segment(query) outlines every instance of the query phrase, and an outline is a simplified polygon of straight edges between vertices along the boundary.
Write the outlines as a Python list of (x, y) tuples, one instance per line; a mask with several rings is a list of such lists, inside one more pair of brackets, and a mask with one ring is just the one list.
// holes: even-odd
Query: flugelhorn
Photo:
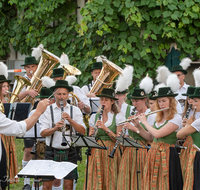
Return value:
[(90, 93), (96, 93), (94, 94), (99, 95), (103, 89), (104, 88), (110, 88), (112, 86), (113, 82), (113, 81), (118, 75), (122, 73), (123, 70), (118, 66), (112, 62), (108, 60), (103, 56), (101, 56), (103, 64), (103, 66), (100, 73), (95, 82), (93, 86), (90, 91)]
[[(165, 108), (159, 110), (156, 110), (156, 111), (145, 114), (145, 116), (148, 116), (156, 113), (162, 111), (169, 109), (169, 107)], [(123, 121), (119, 122), (119, 124), (121, 124), (132, 121), (133, 120), (138, 118), (138, 116), (135, 116), (135, 117), (128, 119), (127, 119)]]
[[(31, 85), (26, 89), (29, 90), (34, 89), (38, 91), (38, 93), (39, 93), (42, 87), (42, 83), (41, 78), (45, 76), (49, 76), (51, 71), (57, 63), (59, 63), (60, 58), (53, 54), (41, 47), (39, 47), (42, 51), (42, 55), (36, 71), (33, 75), (33, 76), (30, 82), (31, 82)], [(25, 97), (21, 102), (28, 102), (32, 103), (33, 106), (34, 102), (34, 98), (33, 98), (29, 95)]]
[[(98, 130), (97, 122), (96, 124), (95, 122), (94, 131), (94, 132), (92, 136), (93, 137), (95, 138), (97, 134)], [(103, 105), (100, 111), (99, 116), (97, 120), (101, 120), (102, 114), (103, 114), (104, 106), (105, 105)]]
[[(116, 150), (118, 146), (120, 143), (120, 142), (121, 141), (117, 140), (114, 147), (113, 148), (113, 149), (109, 155), (107, 155), (111, 158), (113, 158)], [(123, 137), (125, 135), (126, 131), (127, 130), (123, 127), (125, 126), (123, 126), (120, 136), (121, 137)], [(130, 115), (130, 116), (134, 115), (137, 108), (135, 107), (134, 107)]]

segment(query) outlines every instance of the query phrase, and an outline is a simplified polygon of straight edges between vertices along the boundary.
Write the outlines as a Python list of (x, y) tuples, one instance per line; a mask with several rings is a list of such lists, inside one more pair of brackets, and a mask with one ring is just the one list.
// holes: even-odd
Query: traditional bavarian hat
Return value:
[(69, 86), (67, 81), (63, 80), (57, 80), (55, 84), (55, 86), (50, 87), (50, 90), (54, 91), (56, 88), (65, 88), (69, 90), (69, 92), (73, 91), (73, 87)]
[(53, 93), (52, 89), (51, 91), (50, 88), (42, 87), (40, 92), (38, 96), (35, 97), (38, 98), (49, 98), (52, 94), (52, 97), (53, 97), (52, 93), (53, 95)]
[(37, 62), (35, 57), (31, 56), (33, 57), (26, 57), (25, 60), (24, 64), (20, 66), (34, 65), (32, 64), (38, 65), (38, 62)]
[(115, 91), (113, 89), (105, 88), (104, 88), (101, 93), (100, 95), (95, 95), (98, 97), (106, 97), (110, 98), (114, 100), (118, 100), (119, 99), (115, 98)]

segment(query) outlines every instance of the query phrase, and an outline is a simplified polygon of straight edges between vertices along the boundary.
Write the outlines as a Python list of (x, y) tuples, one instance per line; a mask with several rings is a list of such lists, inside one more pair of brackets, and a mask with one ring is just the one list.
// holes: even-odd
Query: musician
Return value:
[[(75, 131), (85, 135), (85, 126), (83, 122), (83, 117), (80, 109), (67, 103), (69, 92), (74, 89), (70, 86), (69, 86), (67, 81), (61, 80), (57, 80), (55, 86), (52, 86), (50, 89), (54, 91), (54, 95), (56, 102), (47, 108), (47, 109), (44, 113), (40, 118), (39, 122), (40, 126), (40, 133), (42, 137), (46, 137), (46, 144), (47, 146), (45, 152), (45, 159), (50, 159), (56, 161), (68, 161), (77, 164), (76, 149), (71, 147), (70, 148), (71, 143), (71, 139), (69, 136), (65, 136), (68, 143), (68, 146), (61, 146), (62, 140), (62, 132), (57, 131), (65, 126), (71, 126), (69, 130), (64, 133), (70, 135), (75, 135)], [(78, 178), (77, 173), (77, 168), (70, 172), (64, 179), (64, 189), (73, 189), (73, 180)], [(52, 188), (53, 181), (46, 179), (43, 184), (43, 190), (50, 189)], [(60, 103), (62, 99), (63, 101), (64, 112), (65, 113), (61, 114), (61, 108)], [(52, 122), (55, 124), (52, 126)], [(50, 110), (52, 106), (52, 111)], [(66, 122), (66, 125), (63, 123)], [(64, 120), (63, 122), (62, 117)]]
[[(37, 140), (36, 148), (36, 152), (34, 158), (33, 157), (33, 154), (31, 154), (33, 147), (28, 148), (29, 152), (29, 156), (28, 157), (30, 160), (26, 162), (28, 163), (32, 158), (34, 159), (36, 158), (39, 159), (43, 159), (44, 157), (44, 153), (43, 151), (45, 147), (45, 138), (41, 138), (39, 130), (40, 130), (37, 122), (36, 127), (36, 133), (35, 135), (35, 131), (34, 127), (32, 128), (27, 132), (26, 133), (24, 137), (27, 137), (28, 140), (28, 137), (35, 137), (37, 136), (38, 138), (34, 140)], [(52, 95), (53, 93), (54, 92), (49, 89), (50, 88), (42, 87), (39, 95), (35, 97), (38, 99), (43, 100), (46, 98), (49, 98), (49, 105), (53, 104), (55, 101), (53, 96)], [(30, 183), (30, 179), (28, 178), (24, 178), (24, 189), (31, 189)], [(29, 113), (29, 117), (37, 110), (35, 109), (34, 109)], [(33, 182), (32, 189), (34, 190), (35, 188)], [(40, 186), (40, 189), (42, 189), (42, 186)], [(51, 98), (48, 97), (52, 96), (51, 97)], [(27, 154), (28, 156), (28, 151)]]
[[(90, 106), (88, 98), (87, 98), (81, 89), (77, 86), (72, 85), (74, 94), (78, 95), (76, 96), (82, 101), (78, 102), (77, 103), (77, 104), (79, 108), (79, 109), (83, 110), (85, 114), (89, 114), (91, 110), (90, 111)], [(54, 70), (53, 68), (53, 73), (51, 77), (52, 78), (56, 81), (59, 80), (63, 80), (63, 76), (65, 71), (61, 68), (55, 68)], [(71, 101), (71, 98), (70, 99)]]
[[(49, 101), (47, 100), (42, 100), (38, 105), (34, 114), (30, 117), (23, 121), (18, 122), (13, 120), (8, 119), (1, 111), (0, 114), (0, 134), (3, 134), (7, 136), (18, 136), (20, 137), (24, 135), (26, 131), (30, 130), (34, 125), (37, 121), (40, 116), (46, 109), (49, 103)], [(0, 137), (0, 161), (5, 159), (6, 155), (5, 148), (4, 150), (3, 144)], [(3, 163), (3, 167), (1, 164), (0, 168), (1, 168), (0, 172), (2, 172), (6, 170), (6, 163)], [(6, 187), (3, 187), (3, 189), (6, 189)], [(0, 180), (5, 180), (3, 179), (2, 179)]]
[[(105, 145), (109, 149), (107, 150), (112, 150), (116, 141), (114, 137), (115, 137), (118, 132), (122, 130), (122, 125), (117, 124), (121, 121), (125, 119), (122, 113), (120, 113), (115, 101), (116, 100), (114, 90), (110, 89), (104, 88), (101, 93), (98, 97), (100, 97), (100, 105), (104, 107), (102, 117), (102, 119), (98, 121), (99, 113), (91, 115), (89, 123), (90, 129), (89, 135), (92, 136), (95, 130), (94, 125), (98, 126), (98, 131), (96, 137), (101, 139)], [(104, 189), (117, 190), (117, 176), (119, 172), (119, 168), (120, 158), (121, 158), (119, 149), (116, 150), (114, 158), (112, 159), (108, 157), (108, 151), (99, 149), (92, 149), (91, 154), (88, 161), (89, 162), (88, 171), (88, 178), (87, 189), (90, 190)]]
[(157, 93), (155, 90), (153, 90), (148, 94), (149, 102), (149, 107), (151, 111), (151, 112), (155, 111), (156, 102), (156, 98), (154, 97), (158, 94)]
[(173, 65), (171, 72), (176, 74), (180, 82), (180, 87), (178, 91), (174, 93), (178, 93), (178, 94), (175, 98), (178, 102), (179, 100), (180, 105), (181, 103), (182, 111), (183, 111), (185, 103), (186, 97), (182, 95), (182, 94), (186, 93), (189, 86), (189, 85), (184, 82), (185, 79), (185, 75), (189, 72), (186, 70), (185, 71), (181, 65), (175, 65), (174, 67)]
[[(32, 78), (34, 74), (37, 69), (38, 65), (38, 63), (35, 58), (36, 57), (26, 57), (25, 60), (24, 64), (20, 66), (24, 66), (25, 71), (26, 69), (26, 74), (23, 76), (30, 81), (31, 81)], [(26, 87), (24, 87), (20, 93), (19, 92), (19, 96), (18, 94), (20, 100), (21, 100), (27, 96), (28, 95), (34, 98), (34, 97), (38, 95), (38, 93), (36, 89), (26, 90)], [(14, 82), (13, 90), (14, 90), (16, 85), (17, 85), (17, 81)]]
[[(194, 102), (192, 98), (189, 98), (190, 95), (193, 95), (196, 88), (194, 87), (189, 86), (186, 94), (182, 94), (183, 96), (187, 96), (186, 103), (185, 101), (185, 106), (182, 117), (183, 118), (182, 125), (184, 128), (186, 124), (186, 123), (191, 116), (193, 116), (194, 108)], [(191, 135), (188, 135), (185, 140), (185, 141), (182, 146), (185, 147), (187, 147), (187, 149), (181, 149), (180, 156), (179, 154), (181, 166), (182, 169), (183, 181), (185, 180), (186, 172), (186, 167), (188, 163), (189, 159), (189, 157), (188, 156), (192, 147), (193, 141)], [(196, 112), (195, 117), (195, 118), (199, 118), (200, 115), (197, 113), (200, 113), (200, 112)]]
[[(122, 156), (121, 162), (120, 165), (117, 187), (118, 190), (123, 189), (127, 190), (131, 189), (133, 190), (137, 189), (141, 189), (141, 186), (143, 182), (143, 166), (144, 166), (147, 155), (147, 150), (145, 149), (139, 149), (137, 152), (137, 156), (136, 153), (136, 148), (128, 147), (127, 146)], [(146, 94), (144, 89), (138, 88), (134, 88), (133, 93), (128, 95), (127, 97), (132, 100), (132, 104), (136, 109), (134, 116), (137, 116), (143, 113), (147, 114), (151, 111), (148, 109), (146, 104), (148, 96)], [(136, 124), (131, 123), (126, 123), (124, 126), (128, 131), (129, 136), (137, 141), (141, 144), (147, 145), (147, 140), (141, 136), (140, 137), (140, 132), (134, 125)], [(153, 125), (155, 119), (156, 118), (152, 115), (147, 117), (149, 123)], [(136, 123), (146, 130), (144, 125), (140, 122)], [(136, 166), (138, 166), (138, 169), (140, 172), (137, 179), (137, 172)], [(137, 182), (139, 181), (138, 185), (139, 185), (137, 188)], [(136, 160), (136, 156), (138, 157), (138, 160)]]
[[(35, 58), (36, 57), (26, 57), (25, 60), (24, 64), (20, 66), (24, 66), (25, 71), (26, 69), (26, 74), (23, 76), (30, 81), (31, 81), (32, 78), (34, 74), (37, 69), (38, 65), (38, 63)], [(32, 155), (31, 156), (30, 152), (32, 149), (34, 142), (33, 140), (29, 139), (24, 139), (24, 155), (22, 161), (22, 166), (25, 167), (30, 159), (31, 159)], [(25, 86), (21, 91), (18, 96), (20, 100), (21, 100), (27, 96), (30, 95), (28, 96), (34, 97), (38, 95), (38, 94), (37, 90), (34, 89), (28, 90), (27, 91)], [(24, 190), (28, 190), (30, 189), (29, 184), (30, 182), (25, 179), (24, 182)], [(13, 92), (17, 84), (17, 81), (14, 82), (13, 90)]]
[(97, 61), (99, 62), (95, 62), (92, 64), (92, 68), (90, 69), (93, 80), (92, 81), (90, 84), (86, 85), (83, 86), (82, 89), (87, 97), (89, 98), (94, 97), (95, 97), (97, 96), (93, 93), (89, 93), (96, 80), (100, 73), (102, 68), (102, 61)]
[(156, 120), (153, 127), (147, 122), (147, 119), (144, 114), (138, 116), (139, 120), (143, 123), (148, 132), (139, 125), (135, 125), (140, 132), (141, 136), (149, 140), (153, 138), (153, 143), (151, 144), (151, 148), (148, 153), (144, 169), (143, 189), (151, 189), (153, 186), (156, 189), (171, 189), (182, 190), (182, 175), (181, 171), (180, 162), (177, 151), (174, 147), (177, 139), (176, 136), (177, 130), (180, 130), (182, 120), (181, 116), (176, 113), (176, 102), (174, 97), (178, 94), (173, 93), (170, 87), (163, 87), (158, 89), (158, 94), (156, 97), (156, 110), (157, 110), (169, 107), (167, 110), (161, 111), (156, 114)]
[[(184, 190), (188, 190), (192, 189), (195, 190), (199, 189), (200, 185), (199, 177), (200, 175), (200, 167), (199, 169), (200, 160), (200, 119), (196, 119), (196, 121), (194, 116), (191, 116), (187, 121), (185, 127), (178, 131), (177, 136), (180, 139), (184, 139), (187, 137), (185, 136), (191, 135), (193, 142), (193, 146), (192, 146), (188, 155), (188, 161), (185, 173), (184, 185), (183, 188)], [(200, 112), (200, 87), (196, 88), (194, 93), (193, 95), (189, 95), (189, 98), (193, 98), (194, 100), (194, 106), (196, 107), (196, 111), (199, 112)]]

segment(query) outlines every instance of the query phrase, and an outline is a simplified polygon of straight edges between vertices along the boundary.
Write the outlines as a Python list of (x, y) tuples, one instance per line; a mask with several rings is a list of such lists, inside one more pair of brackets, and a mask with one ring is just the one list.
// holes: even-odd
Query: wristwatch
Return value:
[(106, 134), (110, 133), (110, 128), (106, 133), (108, 133)]
[(135, 132), (138, 134), (141, 132), (138, 130)]
[(88, 108), (86, 107), (88, 106), (84, 104), (84, 109)]

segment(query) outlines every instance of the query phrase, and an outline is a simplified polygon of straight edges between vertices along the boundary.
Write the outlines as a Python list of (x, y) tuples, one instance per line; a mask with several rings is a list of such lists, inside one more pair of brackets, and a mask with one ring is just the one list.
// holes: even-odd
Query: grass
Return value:
[[(86, 148), (83, 148), (82, 150), (82, 154), (83, 160), (80, 162), (78, 162), (78, 167), (79, 177), (77, 185), (76, 190), (80, 190), (83, 189), (84, 185), (85, 175), (86, 162), (86, 158), (85, 151), (86, 153)], [(22, 148), (23, 149), (24, 144), (22, 139), (17, 139), (15, 140), (16, 144), (17, 155), (18, 165), (18, 170), (19, 172), (22, 168), (22, 164), (23, 152)], [(24, 182), (23, 178), (19, 178), (19, 183), (13, 184), (10, 185), (10, 190), (22, 190), (23, 186), (24, 186)], [(30, 180), (33, 181), (33, 179)], [(31, 183), (32, 185), (32, 182)]]

